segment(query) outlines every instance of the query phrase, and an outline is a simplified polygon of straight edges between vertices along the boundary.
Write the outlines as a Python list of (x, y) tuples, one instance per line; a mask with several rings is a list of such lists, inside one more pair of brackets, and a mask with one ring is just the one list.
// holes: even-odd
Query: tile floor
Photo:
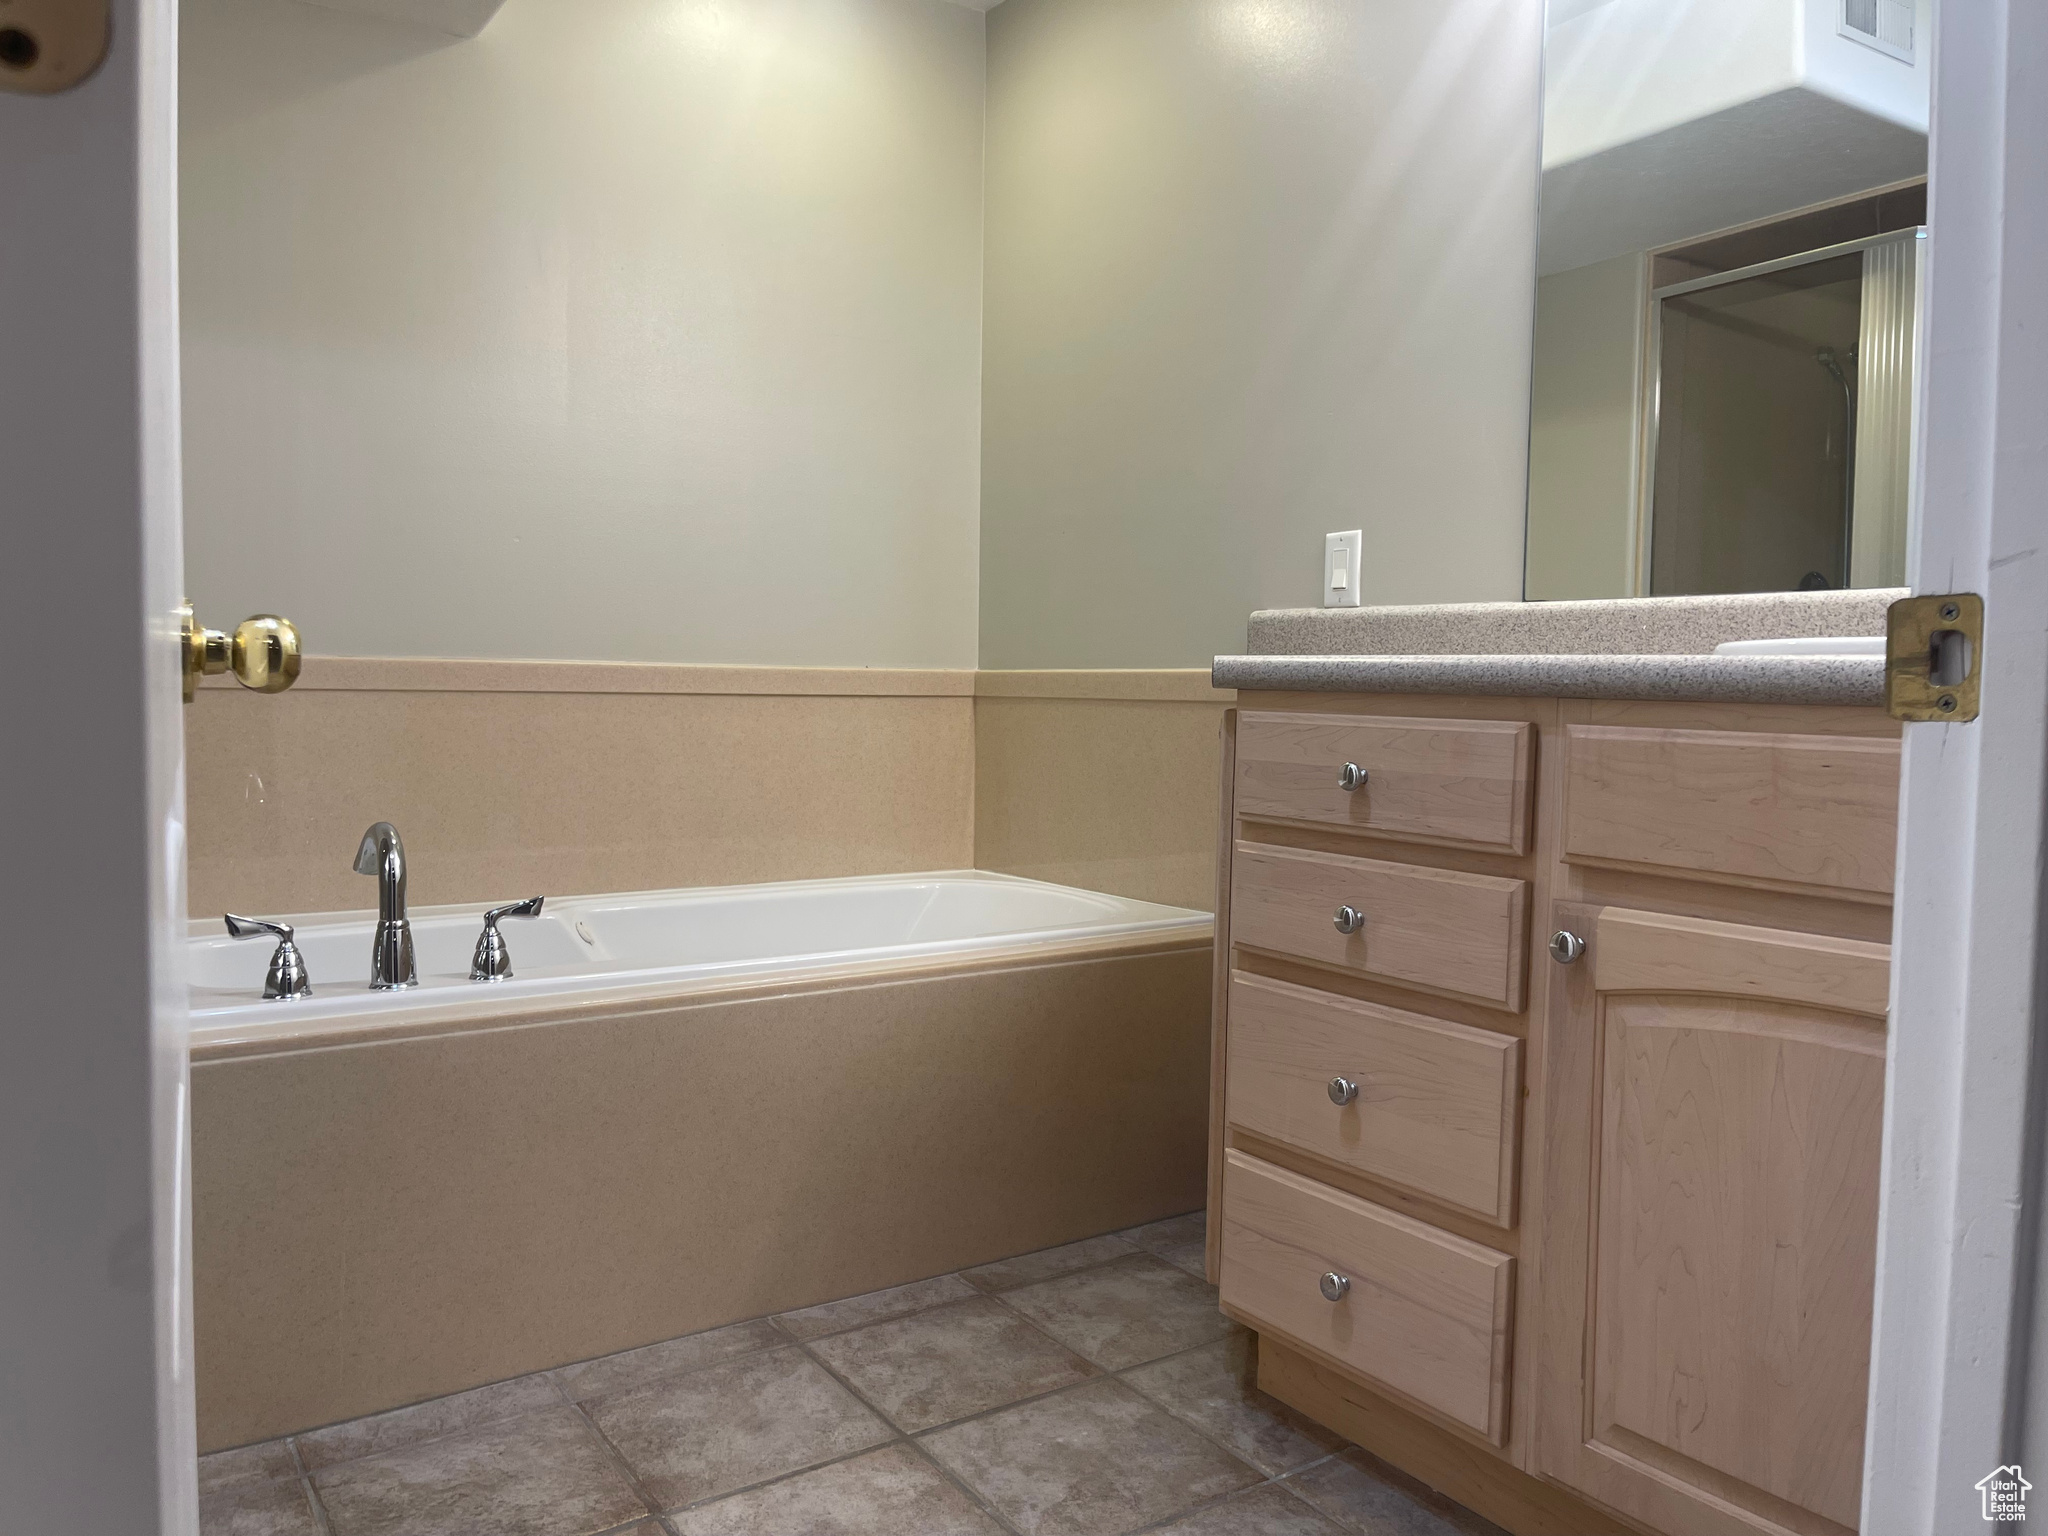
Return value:
[(1254, 1390), (1253, 1337), (1223, 1319), (1201, 1274), (1203, 1219), (1199, 1213), (926, 1281), (691, 1336), (200, 1459), (202, 1536), (1131, 1536), (1503, 1536), (1500, 1532)]

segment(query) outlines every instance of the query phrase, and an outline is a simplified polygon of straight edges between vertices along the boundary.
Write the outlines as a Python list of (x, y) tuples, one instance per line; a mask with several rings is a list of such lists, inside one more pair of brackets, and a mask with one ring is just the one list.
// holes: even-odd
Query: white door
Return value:
[(1888, 1094), (1862, 1531), (1868, 1536), (1987, 1530), (1979, 1481), (2019, 1460), (2048, 1501), (2048, 1321), (2040, 1311), (2045, 1090), (2043, 800), (2048, 786), (2048, 214), (2048, 7), (2039, 0), (1945, 0), (1936, 36), (1919, 503), (1910, 580), (1919, 593), (1978, 592), (1986, 599), (1981, 718), (1972, 723), (1906, 725)]
[[(13, 641), (0, 682), (0, 1122), (0, 1533), (193, 1533), (196, 1529), (185, 1157), (185, 1011), (178, 942), (183, 920), (182, 745), (176, 616), (181, 576), (175, 292), (175, 0), (107, 0), (10, 0), (0, 7), (0, 610)], [(103, 61), (78, 85), (43, 94), (53, 72), (100, 57), (99, 29), (110, 21)]]

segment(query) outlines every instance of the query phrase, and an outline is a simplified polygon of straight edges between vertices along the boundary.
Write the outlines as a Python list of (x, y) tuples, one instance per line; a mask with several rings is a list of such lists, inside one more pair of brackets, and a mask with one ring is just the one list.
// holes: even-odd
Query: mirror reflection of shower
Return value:
[(1902, 582), (1919, 229), (1907, 230), (1658, 286), (1652, 294), (1648, 380), (1647, 590), (1655, 595), (1892, 585)]
[[(1842, 503), (1842, 520), (1843, 536), (1841, 566), (1845, 579), (1851, 563), (1849, 536), (1853, 523), (1854, 495), (1854, 447), (1856, 432), (1856, 387), (1854, 377), (1856, 350), (1852, 347), (1839, 355), (1833, 347), (1823, 346), (1815, 350), (1815, 360), (1829, 375), (1841, 390), (1844, 402), (1844, 428), (1840, 443), (1844, 461)], [(1825, 585), (1824, 579), (1816, 587)]]

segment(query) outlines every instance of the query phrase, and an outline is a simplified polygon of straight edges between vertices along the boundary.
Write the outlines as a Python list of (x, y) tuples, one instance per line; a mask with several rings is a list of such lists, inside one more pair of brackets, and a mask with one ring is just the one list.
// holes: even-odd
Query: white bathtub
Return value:
[(872, 1291), (1174, 1215), (1201, 1204), (1207, 1168), (1212, 947), (1209, 915), (998, 875), (964, 871), (552, 900), (541, 919), (506, 923), (515, 977), (486, 985), (466, 980), (479, 907), (414, 909), (420, 987), (368, 993), (371, 914), (327, 914), (298, 920), (315, 993), (303, 1001), (261, 1001), (270, 940), (230, 941), (214, 920), (194, 923), (191, 1112), (194, 1308), (201, 1445), (246, 1444), (733, 1322)]
[(483, 905), (416, 907), (411, 914), (420, 986), (397, 992), (367, 989), (373, 912), (290, 915), (314, 990), (308, 998), (265, 1001), (261, 994), (273, 939), (229, 939), (216, 916), (192, 920), (188, 971), (195, 1047), (386, 1023), (396, 1018), (492, 1013), (548, 998), (597, 1002), (753, 980), (1011, 950), (1140, 935), (1205, 936), (1213, 923), (1209, 914), (999, 874), (949, 871), (758, 885), (551, 898), (540, 918), (507, 920), (500, 926), (512, 954), (513, 976), (490, 984), (467, 980)]

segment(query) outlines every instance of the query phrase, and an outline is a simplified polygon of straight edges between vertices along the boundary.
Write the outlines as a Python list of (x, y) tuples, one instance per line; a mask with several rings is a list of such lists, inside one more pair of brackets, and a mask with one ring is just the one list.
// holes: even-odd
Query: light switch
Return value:
[(1362, 530), (1327, 534), (1323, 580), (1325, 607), (1362, 606), (1362, 583), (1360, 565), (1362, 554)]

